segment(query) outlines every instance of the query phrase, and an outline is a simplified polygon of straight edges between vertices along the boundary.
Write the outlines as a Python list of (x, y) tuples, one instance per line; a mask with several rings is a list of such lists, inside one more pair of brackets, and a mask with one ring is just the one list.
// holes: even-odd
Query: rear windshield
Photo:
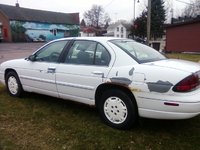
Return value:
[(110, 40), (110, 42), (114, 44), (119, 47), (119, 48), (123, 50), (133, 58), (139, 63), (143, 63), (156, 61), (166, 59), (166, 57), (154, 49), (150, 47), (140, 43), (136, 42), (132, 40)]

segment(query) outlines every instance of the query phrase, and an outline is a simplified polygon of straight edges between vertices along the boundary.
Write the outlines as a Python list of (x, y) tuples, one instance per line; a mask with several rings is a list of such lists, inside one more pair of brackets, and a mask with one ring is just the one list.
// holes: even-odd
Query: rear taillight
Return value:
[(173, 91), (178, 92), (188, 92), (194, 90), (198, 85), (199, 87), (200, 83), (199, 79), (198, 74), (193, 74), (189, 76), (184, 79), (177, 84), (173, 87)]

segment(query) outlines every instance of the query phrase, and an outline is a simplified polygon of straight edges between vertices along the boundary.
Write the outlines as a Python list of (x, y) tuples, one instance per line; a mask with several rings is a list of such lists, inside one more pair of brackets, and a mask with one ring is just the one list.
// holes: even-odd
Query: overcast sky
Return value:
[[(129, 21), (132, 20), (133, 16), (133, 4), (134, 0), (18, 0), (19, 3), (21, 8), (22, 7), (36, 9), (53, 11), (58, 12), (70, 13), (79, 12), (80, 14), (80, 19), (84, 18), (83, 17), (83, 13), (91, 8), (93, 4), (101, 5), (109, 15), (111, 17), (112, 21), (115, 21), (120, 19), (124, 19)], [(174, 8), (174, 13), (175, 15), (180, 13), (187, 4), (183, 3), (179, 1), (188, 2), (190, 1), (188, 0), (166, 0), (166, 4), (169, 5)], [(138, 16), (145, 7), (146, 4), (147, 6), (147, 0), (139, 0), (141, 2), (137, 3), (138, 0), (137, 0), (136, 1), (136, 17)], [(14, 6), (17, 1), (17, 0), (0, 0), (0, 4), (5, 4), (12, 5)]]

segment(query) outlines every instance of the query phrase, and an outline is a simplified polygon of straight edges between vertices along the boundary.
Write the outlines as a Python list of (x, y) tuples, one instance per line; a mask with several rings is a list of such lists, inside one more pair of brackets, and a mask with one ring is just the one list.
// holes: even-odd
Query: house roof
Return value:
[(74, 24), (78, 25), (79, 23), (79, 13), (64, 13), (48, 11), (32, 9), (25, 8), (14, 6), (0, 4), (0, 13), (2, 13), (10, 20), (26, 21), (39, 22), (49, 23), (64, 24)]
[(195, 18), (193, 19), (188, 21), (184, 21), (184, 20), (181, 22), (173, 23), (175, 24), (170, 24), (166, 25), (166, 28), (173, 28), (174, 27), (187, 25), (192, 24), (200, 23), (200, 18), (198, 17), (199, 18)]
[(96, 29), (92, 27), (84, 27), (86, 28), (82, 28), (82, 31), (85, 33), (95, 33), (96, 31)]
[(107, 29), (107, 30), (111, 30), (117, 27), (117, 25), (115, 24), (110, 24)]

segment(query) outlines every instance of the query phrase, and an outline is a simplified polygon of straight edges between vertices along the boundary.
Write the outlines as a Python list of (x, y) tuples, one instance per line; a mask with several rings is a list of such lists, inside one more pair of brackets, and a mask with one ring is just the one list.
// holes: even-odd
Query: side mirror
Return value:
[(35, 55), (31, 55), (26, 59), (30, 61), (35, 61)]

